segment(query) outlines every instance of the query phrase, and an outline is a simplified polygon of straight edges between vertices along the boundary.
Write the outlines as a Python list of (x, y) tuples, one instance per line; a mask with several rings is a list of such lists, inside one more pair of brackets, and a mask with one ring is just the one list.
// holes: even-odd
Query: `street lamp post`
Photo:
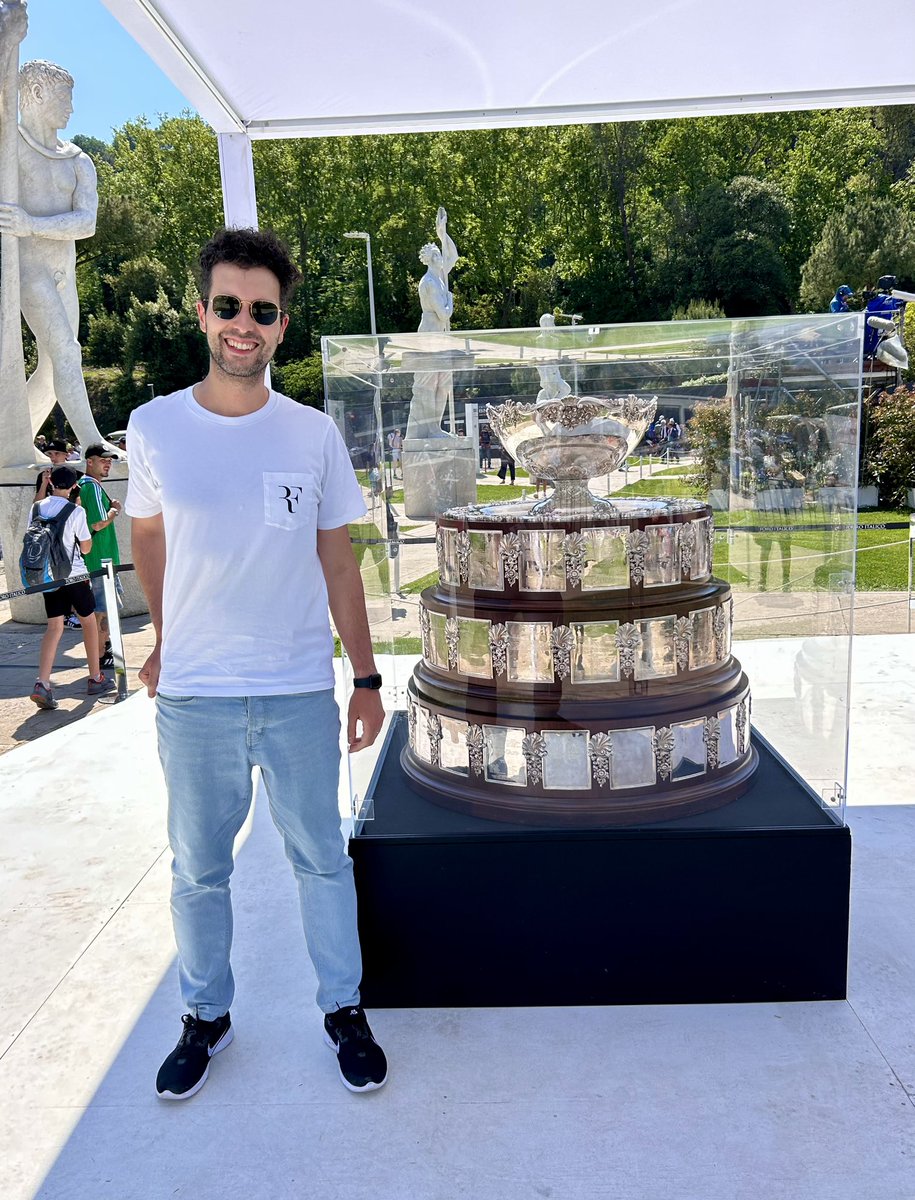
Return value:
[[(373, 337), (377, 335), (374, 296), (374, 288), (371, 249), (371, 235), (364, 231), (347, 231), (342, 235), (348, 239), (364, 240), (366, 245), (367, 259), (368, 289), (370, 316), (370, 331)], [(375, 441), (378, 448), (376, 457), (380, 460), (379, 465), (383, 472), (385, 465), (381, 400), (381, 378), (379, 374), (376, 378), (374, 402), (375, 418), (376, 422)]]
[(349, 231), (344, 233), (344, 238), (364, 240), (366, 244), (367, 258), (368, 289), (370, 313), (370, 331), (373, 336), (377, 333), (376, 326), (371, 245), (371, 237), (369, 233), (362, 231)]

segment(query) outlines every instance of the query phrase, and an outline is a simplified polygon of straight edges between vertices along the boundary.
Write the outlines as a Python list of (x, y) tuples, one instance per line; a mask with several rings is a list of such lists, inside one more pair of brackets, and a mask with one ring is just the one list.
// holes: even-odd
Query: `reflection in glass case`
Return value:
[[(367, 516), (353, 526), (378, 662), (387, 682), (389, 705), (407, 711), (409, 736), (402, 764), (412, 787), (496, 821), (629, 825), (715, 811), (752, 786), (757, 742), (770, 745), (838, 821), (843, 818), (850, 639), (853, 593), (862, 317), (843, 314), (616, 326), (451, 332), (429, 347), (422, 333), (323, 339), (327, 408), (342, 433), (366, 497)], [(426, 350), (451, 361), (454, 404), (441, 436), (475, 439), (485, 423), (518, 460), (514, 488), (479, 471), (476, 503), (423, 519), (409, 517), (387, 448), (389, 432), (406, 427), (414, 375)], [(559, 372), (568, 395), (542, 397), (542, 380)], [(669, 417), (684, 431), (673, 443), (665, 436)]]

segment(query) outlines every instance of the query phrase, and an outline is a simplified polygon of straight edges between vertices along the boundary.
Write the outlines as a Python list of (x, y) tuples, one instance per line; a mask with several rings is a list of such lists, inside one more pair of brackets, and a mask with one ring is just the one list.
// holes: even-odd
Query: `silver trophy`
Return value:
[(531, 512), (540, 515), (570, 515), (590, 510), (595, 513), (615, 511), (612, 502), (594, 496), (588, 489), (588, 480), (614, 471), (642, 439), (656, 411), (658, 397), (627, 397), (569, 396), (525, 404), (511, 400), (501, 405), (486, 407), (489, 421), (504, 446), (533, 478), (547, 480), (554, 485), (554, 494), (532, 506)]

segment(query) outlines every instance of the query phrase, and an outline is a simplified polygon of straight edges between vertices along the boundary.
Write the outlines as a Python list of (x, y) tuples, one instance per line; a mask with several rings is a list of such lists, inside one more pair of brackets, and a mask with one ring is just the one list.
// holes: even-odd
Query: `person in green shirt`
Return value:
[[(86, 474), (79, 479), (80, 503), (84, 509), (92, 537), (92, 550), (83, 556), (87, 569), (91, 572), (101, 568), (103, 559), (109, 558), (117, 565), (120, 561), (117, 535), (114, 524), (121, 510), (121, 503), (109, 497), (102, 484), (108, 475), (115, 455), (99, 443), (86, 448)], [(93, 578), (91, 582), (96, 603), (96, 613), (99, 629), (99, 642), (105, 646), (99, 661), (102, 667), (113, 667), (113, 661), (102, 578)]]

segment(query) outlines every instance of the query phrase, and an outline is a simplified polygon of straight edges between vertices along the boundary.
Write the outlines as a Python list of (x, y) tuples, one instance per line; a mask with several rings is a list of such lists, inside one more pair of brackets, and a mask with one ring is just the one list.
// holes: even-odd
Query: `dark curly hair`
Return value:
[(202, 298), (209, 298), (213, 267), (221, 263), (231, 263), (245, 269), (260, 267), (266, 268), (275, 275), (280, 285), (281, 307), (285, 309), (297, 284), (301, 279), (301, 273), (293, 262), (285, 245), (271, 230), (255, 230), (251, 228), (224, 228), (217, 231), (201, 250), (199, 261), (199, 281)]

